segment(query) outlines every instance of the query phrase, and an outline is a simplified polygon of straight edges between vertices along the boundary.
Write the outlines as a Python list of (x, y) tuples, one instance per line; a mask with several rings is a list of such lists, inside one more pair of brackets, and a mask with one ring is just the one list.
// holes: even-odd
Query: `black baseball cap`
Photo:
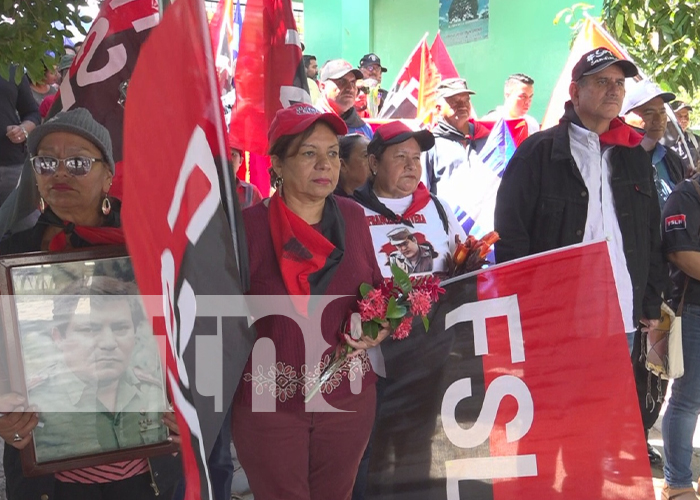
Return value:
[(572, 81), (576, 82), (582, 78), (599, 72), (612, 65), (618, 65), (627, 78), (633, 77), (638, 75), (638, 68), (631, 62), (617, 57), (609, 50), (603, 47), (600, 47), (584, 54), (574, 67), (572, 71)]
[(380, 59), (375, 53), (370, 53), (363, 56), (360, 61), (359, 67), (363, 67), (375, 64), (379, 65), (382, 73), (388, 72), (386, 68), (381, 65)]

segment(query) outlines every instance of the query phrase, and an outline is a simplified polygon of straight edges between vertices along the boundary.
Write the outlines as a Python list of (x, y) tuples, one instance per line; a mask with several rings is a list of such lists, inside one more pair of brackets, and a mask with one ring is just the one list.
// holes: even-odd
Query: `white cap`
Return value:
[(659, 97), (666, 103), (670, 102), (676, 99), (675, 94), (668, 92), (664, 92), (660, 87), (650, 80), (646, 79), (636, 82), (632, 81), (627, 83), (626, 95), (622, 105), (621, 114), (625, 115), (634, 109), (647, 103), (654, 98)]

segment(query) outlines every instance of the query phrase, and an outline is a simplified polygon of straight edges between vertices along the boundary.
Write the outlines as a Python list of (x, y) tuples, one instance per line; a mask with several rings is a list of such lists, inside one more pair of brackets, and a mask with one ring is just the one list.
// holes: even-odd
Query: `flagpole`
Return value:
[[(216, 76), (213, 71), (216, 62), (212, 60), (213, 55), (211, 50), (205, 50), (205, 55), (210, 64), (207, 64), (207, 74), (209, 82), (213, 105), (213, 112), (217, 141), (223, 164), (221, 169), (224, 182), (225, 192), (225, 201), (229, 217), (228, 217), (233, 240), (234, 254), (239, 273), (239, 277), (242, 281), (243, 271), (241, 267), (240, 253), (237, 236), (237, 231), (232, 193), (232, 182), (230, 173), (231, 169), (228, 160), (228, 153), (226, 150), (226, 143), (224, 138), (222, 125), (224, 121), (221, 111), (220, 98)], [(204, 47), (208, 47), (211, 43), (210, 39), (205, 36), (209, 33), (209, 28), (202, 3), (197, 10), (201, 27), (201, 32), (204, 38), (203, 42)]]

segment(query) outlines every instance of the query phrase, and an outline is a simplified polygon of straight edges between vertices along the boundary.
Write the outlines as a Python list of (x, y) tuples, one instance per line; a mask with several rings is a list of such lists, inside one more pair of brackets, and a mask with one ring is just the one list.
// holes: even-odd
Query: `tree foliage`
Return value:
[[(58, 26), (73, 25), (85, 35), (82, 23), (90, 22), (91, 18), (79, 15), (78, 6), (85, 5), (85, 0), (73, 2), (62, 0), (0, 0), (0, 76), (7, 79), (10, 65), (15, 65), (26, 70), (32, 80), (39, 81), (44, 77), (44, 64), (48, 67), (57, 64), (63, 52), (64, 36), (71, 37), (72, 33), (66, 29)], [(17, 80), (21, 79), (22, 71), (16, 72)]]
[(700, 14), (700, 0), (604, 0), (602, 18), (609, 30), (629, 52), (633, 59), (641, 66), (645, 73), (662, 86), (672, 90), (683, 89), (693, 95), (700, 87)]
[(448, 18), (449, 22), (458, 22), (476, 19), (478, 14), (478, 0), (454, 0), (451, 5), (448, 14)]

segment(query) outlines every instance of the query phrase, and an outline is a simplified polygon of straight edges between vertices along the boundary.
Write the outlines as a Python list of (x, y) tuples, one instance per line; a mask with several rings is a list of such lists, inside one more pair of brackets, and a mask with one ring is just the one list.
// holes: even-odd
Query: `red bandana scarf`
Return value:
[[(75, 224), (66, 222), (62, 220), (49, 208), (41, 215), (44, 222), (52, 226), (61, 227), (63, 230), (53, 237), (49, 244), (49, 251), (53, 252), (66, 250), (69, 247), (78, 247), (104, 245), (124, 245), (125, 241), (124, 234), (120, 224), (119, 215), (120, 204), (116, 199), (113, 203), (113, 210), (107, 218), (104, 226), (96, 227), (76, 226)], [(71, 235), (78, 237), (81, 241), (71, 241)]]
[(125, 245), (125, 240), (122, 228), (108, 227), (90, 227), (78, 226), (68, 223), (64, 223), (64, 230), (53, 237), (49, 244), (49, 251), (53, 252), (65, 250), (68, 246), (69, 234), (75, 234), (83, 240), (92, 246), (103, 245)]
[(414, 215), (427, 206), (431, 199), (430, 193), (423, 183), (421, 181), (418, 186), (414, 192), (411, 204), (405, 212), (401, 215), (401, 219), (405, 219), (407, 220)]
[(320, 232), (306, 222), (288, 208), (279, 194), (275, 193), (271, 198), (269, 204), (269, 212), (271, 235), (277, 260), (287, 292), (291, 296), (295, 307), (300, 314), (308, 315), (309, 295), (322, 295), (333, 277), (342, 257), (344, 249), (344, 222), (332, 196), (327, 198), (321, 223)]
[(615, 118), (610, 122), (609, 130), (600, 135), (599, 139), (602, 146), (611, 146), (636, 147), (642, 142), (643, 136), (628, 125), (620, 118)]

